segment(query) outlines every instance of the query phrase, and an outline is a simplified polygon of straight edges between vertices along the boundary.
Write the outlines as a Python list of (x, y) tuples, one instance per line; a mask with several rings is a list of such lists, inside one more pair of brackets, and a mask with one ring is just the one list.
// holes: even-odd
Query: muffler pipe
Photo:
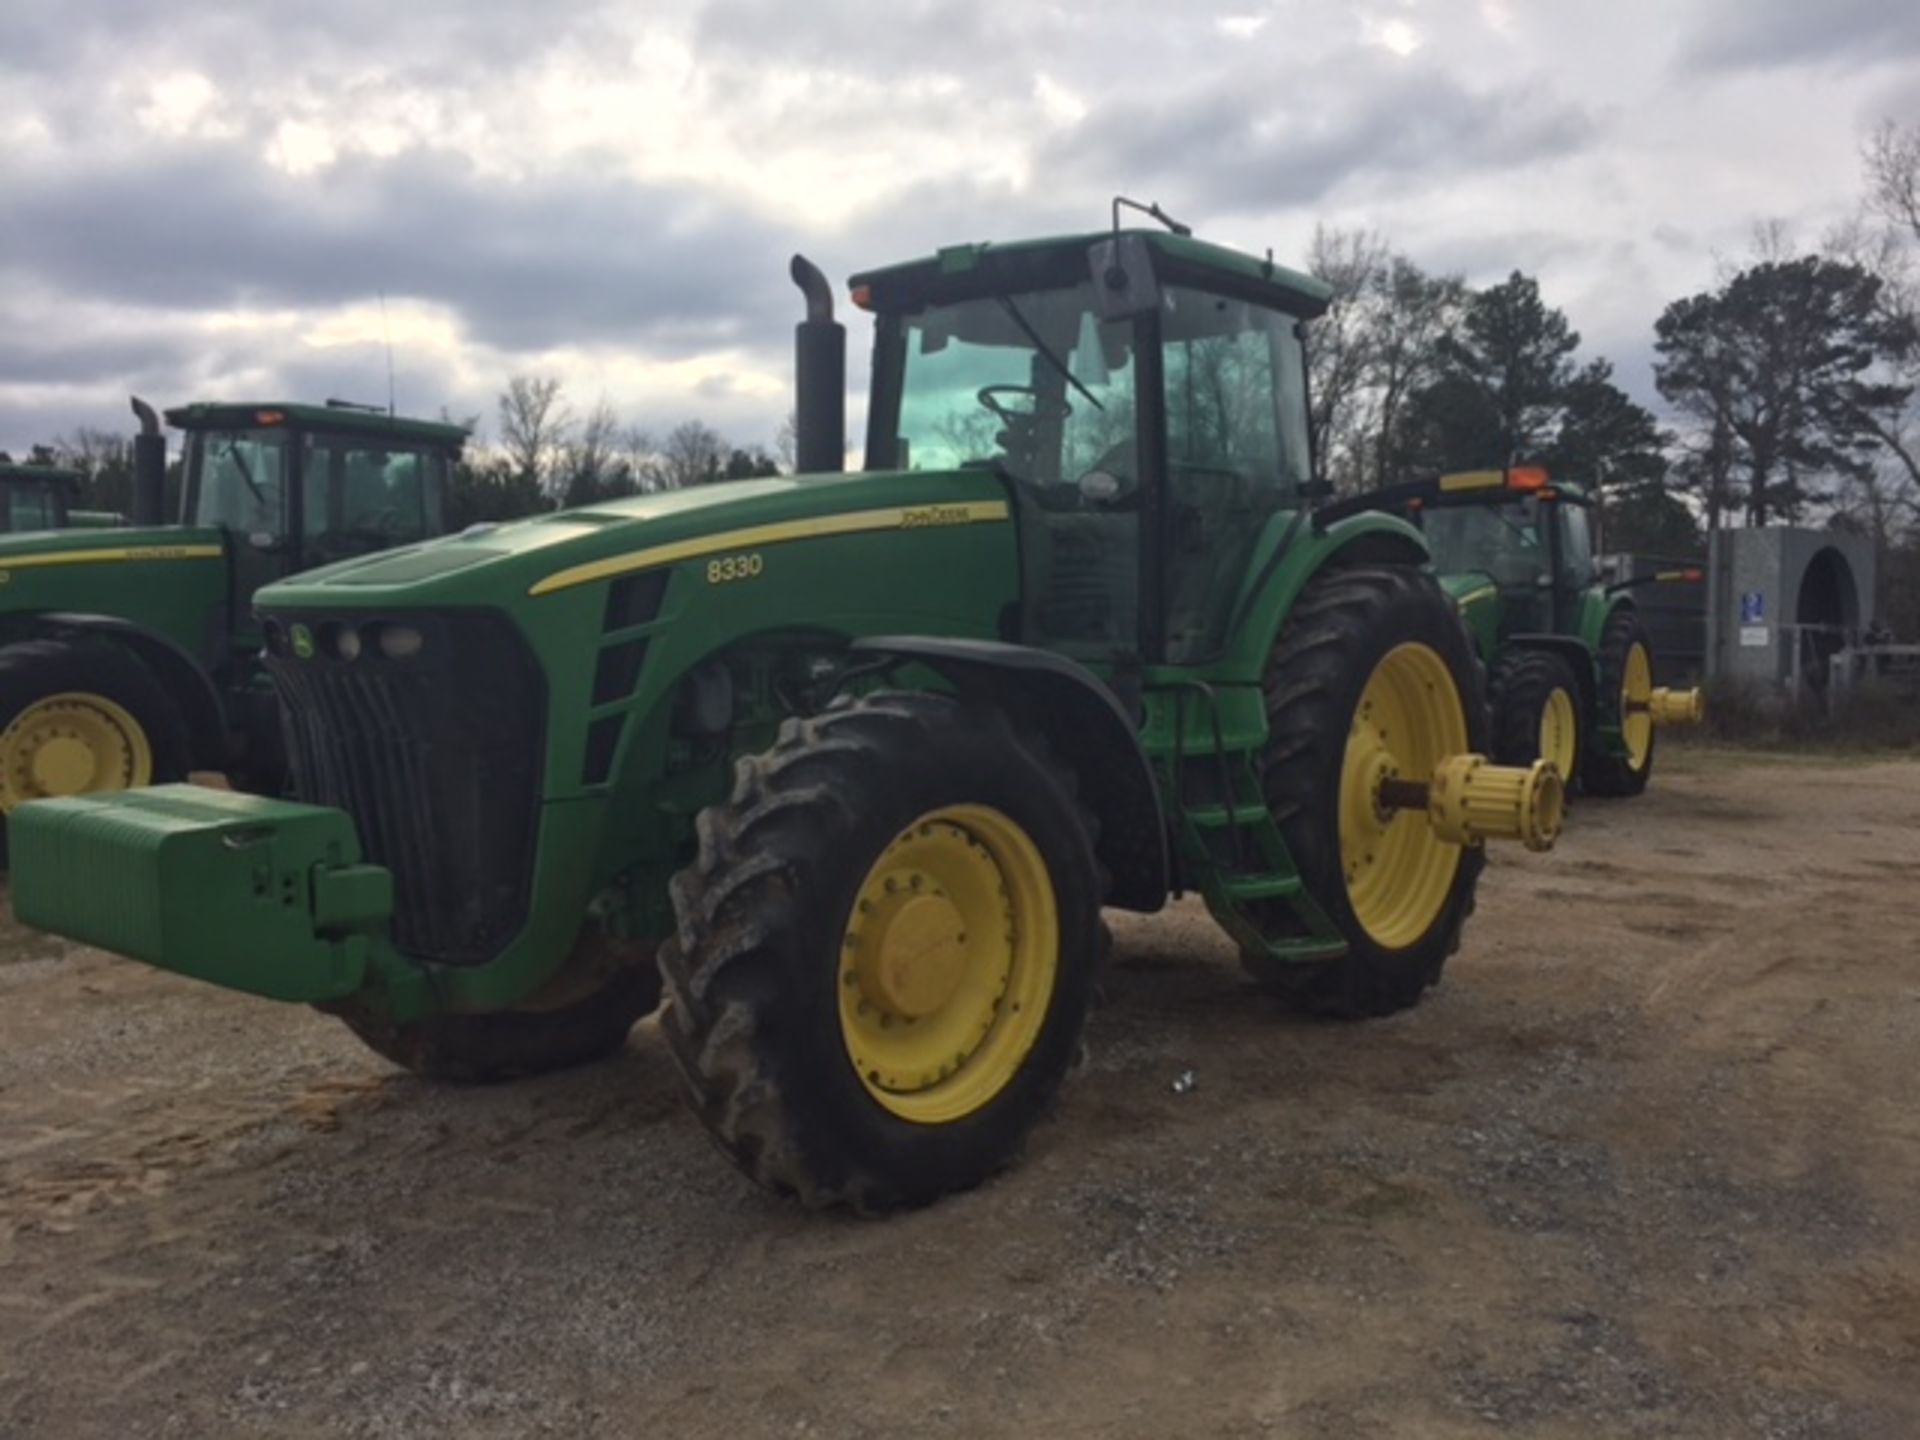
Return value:
[(806, 319), (796, 327), (795, 444), (796, 469), (800, 474), (836, 472), (845, 468), (845, 436), (846, 340), (844, 327), (834, 319), (831, 289), (823, 272), (803, 256), (795, 254), (789, 272), (806, 299)]
[(154, 407), (135, 395), (131, 400), (131, 407), (140, 423), (140, 431), (134, 437), (132, 455), (133, 485), (131, 523), (136, 526), (158, 526), (165, 523), (164, 502), (167, 461), (165, 436)]

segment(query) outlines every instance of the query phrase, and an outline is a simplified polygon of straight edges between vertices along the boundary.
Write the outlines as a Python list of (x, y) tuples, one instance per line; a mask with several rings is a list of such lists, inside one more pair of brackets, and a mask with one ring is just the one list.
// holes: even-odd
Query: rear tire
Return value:
[[(20, 641), (0, 649), (0, 865), (7, 859), (3, 814), (32, 799), (59, 794), (98, 793), (185, 779), (189, 769), (190, 747), (186, 720), (160, 681), (133, 655), (107, 640), (46, 638)], [(67, 784), (76, 766), (92, 765), (92, 773), (77, 783)]]
[(466, 1084), (487, 1084), (540, 1075), (596, 1061), (621, 1050), (634, 1024), (658, 1006), (661, 983), (652, 942), (616, 942), (595, 934), (580, 940), (556, 980), (515, 1009), (479, 1014), (439, 1014), (400, 1024), (351, 1004), (327, 1007), (368, 1047), (394, 1064), (424, 1078)]
[[(1075, 1061), (1099, 961), (1101, 884), (1090, 821), (1075, 801), (1073, 773), (999, 709), (931, 693), (887, 692), (837, 702), (822, 715), (787, 720), (770, 752), (740, 760), (731, 798), (700, 813), (698, 861), (673, 881), (679, 936), (661, 952), (667, 992), (661, 1022), (695, 1107), (720, 1148), (756, 1182), (813, 1206), (845, 1204), (869, 1213), (922, 1204), (977, 1184), (1012, 1161)], [(948, 977), (913, 1004), (873, 993), (875, 953), (881, 975), (916, 973), (923, 954)], [(958, 1021), (963, 1040), (931, 1059), (914, 1047)], [(988, 880), (975, 891), (962, 881), (983, 856)]]
[[(1613, 754), (1598, 737), (1599, 724), (1620, 724), (1629, 687), (1651, 689), (1651, 656), (1643, 626), (1634, 611), (1623, 608), (1615, 611), (1603, 629), (1599, 650), (1599, 689), (1582, 764), (1584, 792), (1599, 797), (1634, 797), (1645, 791), (1652, 772), (1656, 737), (1648, 717), (1639, 716), (1642, 742), (1637, 763), (1632, 754)], [(1637, 648), (1645, 664), (1644, 686), (1632, 658)]]
[(1493, 731), (1492, 759), (1502, 765), (1527, 766), (1537, 759), (1553, 760), (1570, 787), (1579, 768), (1588, 728), (1582, 719), (1581, 690), (1572, 669), (1563, 658), (1545, 650), (1511, 650), (1494, 673), (1490, 691)]
[[(1437, 657), (1451, 679), (1458, 711), (1455, 729), (1469, 751), (1484, 753), (1487, 738), (1482, 671), (1456, 610), (1432, 576), (1407, 566), (1325, 571), (1308, 584), (1286, 621), (1265, 675), (1270, 736), (1263, 764), (1263, 792), (1309, 891), (1349, 943), (1346, 955), (1326, 962), (1283, 962), (1259, 953), (1243, 957), (1256, 979), (1315, 1014), (1344, 1018), (1379, 1017), (1413, 1006), (1438, 979), (1473, 908), (1484, 855), (1478, 847), (1463, 850), (1429, 922), (1406, 943), (1385, 944), (1373, 936), (1356, 912), (1342, 851), (1343, 775), (1363, 696), (1388, 655), (1410, 645)], [(1263, 909), (1262, 920), (1297, 928), (1290, 911), (1276, 904)], [(1419, 817), (1400, 815), (1395, 825), (1425, 824)]]

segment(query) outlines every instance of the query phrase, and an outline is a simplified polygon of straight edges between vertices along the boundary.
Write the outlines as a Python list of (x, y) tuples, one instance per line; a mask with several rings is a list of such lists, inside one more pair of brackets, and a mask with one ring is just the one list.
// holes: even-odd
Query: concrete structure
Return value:
[(1793, 696), (1826, 691), (1830, 658), (1844, 646), (1856, 645), (1874, 618), (1875, 564), (1872, 544), (1863, 537), (1799, 528), (1719, 530), (1710, 536), (1706, 619), (1707, 675), (1783, 687)]

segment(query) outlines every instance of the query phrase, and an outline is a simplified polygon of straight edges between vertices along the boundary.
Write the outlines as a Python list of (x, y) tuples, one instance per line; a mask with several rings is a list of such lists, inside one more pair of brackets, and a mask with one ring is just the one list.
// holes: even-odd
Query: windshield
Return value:
[(1538, 521), (1538, 502), (1531, 497), (1503, 503), (1437, 507), (1424, 512), (1423, 525), (1437, 571), (1448, 575), (1480, 570), (1502, 585), (1530, 585), (1547, 572), (1548, 553)]
[(903, 320), (904, 361), (894, 462), (900, 469), (949, 470), (971, 463), (993, 463), (1035, 488), (1071, 484), (1094, 470), (1125, 470), (1120, 478), (1130, 488), (1134, 480), (1133, 328), (1130, 322), (1101, 322), (1093, 312), (1090, 284), (1011, 297), (987, 297), (928, 308)]
[(185, 512), (190, 525), (224, 528), (245, 535), (285, 535), (286, 434), (278, 429), (195, 432), (188, 441), (188, 473)]

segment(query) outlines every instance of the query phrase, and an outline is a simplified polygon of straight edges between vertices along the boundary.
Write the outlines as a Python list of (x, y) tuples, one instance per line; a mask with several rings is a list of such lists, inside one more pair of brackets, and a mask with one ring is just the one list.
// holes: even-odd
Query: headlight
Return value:
[(420, 631), (410, 626), (397, 624), (387, 624), (378, 627), (376, 633), (376, 643), (382, 655), (389, 659), (398, 661), (410, 659), (419, 654), (424, 645), (424, 637)]
[(331, 627), (332, 633), (326, 636), (323, 643), (340, 660), (350, 662), (358, 658), (362, 650), (362, 642), (358, 630), (350, 625), (343, 624)]

